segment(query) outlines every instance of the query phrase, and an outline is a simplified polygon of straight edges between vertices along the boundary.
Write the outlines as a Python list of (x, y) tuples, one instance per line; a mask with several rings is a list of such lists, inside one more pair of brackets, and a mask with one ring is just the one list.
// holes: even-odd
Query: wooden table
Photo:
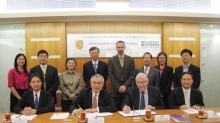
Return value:
[[(156, 110), (154, 111), (158, 114), (156, 115), (173, 114), (183, 114), (191, 118), (196, 122), (209, 122), (211, 123), (216, 122), (220, 123), (220, 118), (204, 119), (199, 119), (195, 117), (198, 115), (194, 114), (190, 114), (186, 113), (183, 111), (179, 109), (165, 109), (163, 110)], [(105, 119), (105, 123), (142, 123), (146, 122), (142, 119), (144, 119), (144, 116), (136, 117), (134, 118), (140, 118), (138, 119), (133, 119), (133, 117), (125, 117), (127, 118), (122, 117), (119, 113), (115, 112), (114, 114), (113, 112), (113, 116), (106, 116)], [(32, 120), (27, 122), (30, 123), (71, 123), (71, 122), (64, 122), (64, 120), (50, 120), (50, 118), (53, 114), (53, 112), (49, 113), (41, 114), (37, 116)], [(77, 123), (79, 120), (79, 118), (77, 116), (73, 115), (69, 115), (68, 119), (72, 119), (72, 122), (73, 123)], [(156, 123), (175, 123), (172, 119), (169, 121), (163, 121), (153, 122)], [(220, 112), (220, 108), (205, 108), (205, 110), (213, 110), (217, 112)], [(4, 119), (4, 113), (0, 113), (0, 122), (2, 123), (2, 122)], [(57, 111), (56, 113), (58, 113)]]

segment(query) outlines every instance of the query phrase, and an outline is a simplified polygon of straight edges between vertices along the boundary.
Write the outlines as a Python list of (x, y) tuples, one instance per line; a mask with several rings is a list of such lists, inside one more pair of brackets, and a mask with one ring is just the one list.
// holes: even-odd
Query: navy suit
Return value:
[[(53, 103), (51, 94), (49, 92), (42, 90), (41, 89), (40, 96), (38, 105), (38, 109), (35, 110), (37, 110), (36, 114), (40, 114), (48, 112), (53, 112), (55, 111), (53, 105), (54, 105)], [(30, 108), (35, 109), (34, 99), (34, 95), (33, 90), (29, 90), (25, 92), (22, 97), (20, 101), (18, 102), (14, 108), (14, 112), (20, 114), (22, 110), (26, 107), (32, 107)]]
[[(168, 108), (168, 104), (169, 96), (171, 91), (171, 87), (173, 79), (173, 68), (169, 66), (166, 65), (163, 70), (162, 74), (160, 76), (160, 88), (159, 86), (162, 96), (164, 97), (162, 97), (166, 108)], [(155, 69), (156, 67), (159, 71), (160, 67), (161, 66), (155, 66)]]
[[(200, 85), (201, 77), (200, 72), (200, 68), (192, 64), (190, 64), (188, 71), (189, 73), (190, 71), (193, 75), (194, 76), (194, 80), (192, 86), (193, 88), (198, 89)], [(175, 69), (175, 70), (173, 82), (174, 84), (174, 88), (176, 88), (182, 86), (181, 81), (181, 76), (183, 72), (183, 68), (182, 65), (180, 66)]]
[[(47, 65), (46, 73), (45, 77), (46, 85), (46, 91), (50, 92), (52, 96), (54, 98), (54, 102), (56, 105), (57, 101), (56, 96), (56, 92), (58, 88), (58, 86), (60, 82), (59, 83), (58, 73), (56, 68), (50, 65)], [(42, 83), (41, 90), (44, 90), (44, 74), (40, 66), (41, 65), (38, 65), (30, 69), (30, 76), (32, 73), (36, 73), (40, 74), (41, 79)]]
[(85, 63), (84, 62), (83, 69), (83, 77), (86, 84), (86, 88), (92, 87), (90, 85), (90, 80), (93, 75), (98, 74), (102, 75), (104, 77), (104, 81), (105, 83), (103, 87), (105, 90), (106, 88), (106, 82), (108, 78), (108, 68), (107, 63), (104, 62), (100, 60), (98, 60), (97, 72), (96, 74), (93, 66), (92, 60), (89, 61)]
[[(69, 111), (71, 114), (74, 110), (79, 108), (79, 106), (83, 109), (87, 109), (92, 107), (92, 90), (91, 88), (87, 88), (82, 90), (81, 90), (77, 97), (75, 99), (72, 103), (70, 107), (69, 106)], [(112, 98), (111, 99), (111, 94), (105, 90), (103, 89), (102, 89), (99, 94), (98, 100), (98, 104), (99, 112), (115, 112), (117, 110), (116, 107), (116, 106)]]
[[(149, 71), (147, 75), (147, 77), (149, 81), (149, 85), (154, 86), (159, 88), (160, 86), (160, 75), (159, 70), (155, 68), (152, 66), (151, 66)], [(135, 70), (135, 77), (136, 77), (138, 73), (144, 73), (144, 66), (141, 67)]]
[[(122, 108), (126, 105), (128, 105), (132, 110), (134, 105), (134, 110), (138, 110), (139, 108), (140, 96), (140, 92), (137, 86), (132, 86), (134, 87), (131, 87), (127, 90), (125, 100), (123, 101)], [(148, 105), (154, 106), (156, 110), (157, 109), (162, 109), (164, 108), (164, 104), (162, 98), (161, 99), (161, 94), (159, 88), (152, 86), (148, 85), (147, 87), (148, 95)]]
[[(172, 108), (176, 109), (183, 105), (185, 105), (185, 100), (183, 91), (182, 86), (177, 88), (176, 88), (172, 90), (169, 98), (169, 107)], [(204, 106), (203, 99), (203, 97), (201, 91), (197, 90), (198, 89), (191, 88), (190, 97), (190, 102), (191, 106), (195, 105)]]

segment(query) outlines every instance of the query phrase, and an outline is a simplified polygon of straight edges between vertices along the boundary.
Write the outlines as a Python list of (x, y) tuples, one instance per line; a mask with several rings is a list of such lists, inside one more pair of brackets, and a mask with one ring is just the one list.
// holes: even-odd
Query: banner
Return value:
[(99, 57), (111, 57), (117, 54), (116, 46), (116, 42), (120, 40), (124, 41), (125, 43), (125, 49), (124, 53), (132, 57), (143, 57), (144, 52), (149, 52), (154, 56), (152, 57), (156, 57), (159, 52), (161, 52), (161, 34), (67, 34), (67, 57), (79, 58), (90, 57), (89, 53), (89, 49), (94, 46), (98, 47), (100, 49), (100, 53)]

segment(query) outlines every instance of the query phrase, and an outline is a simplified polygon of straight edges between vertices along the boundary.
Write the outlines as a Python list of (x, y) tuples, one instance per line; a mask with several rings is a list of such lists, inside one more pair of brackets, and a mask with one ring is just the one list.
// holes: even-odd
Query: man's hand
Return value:
[(84, 110), (89, 113), (97, 112), (97, 108), (90, 108), (88, 109)]
[(187, 110), (188, 109), (186, 105), (181, 105), (183, 106), (178, 107), (183, 110)]
[(79, 114), (84, 110), (80, 108), (74, 111), (76, 112), (73, 112), (77, 115), (81, 115)]
[(69, 100), (71, 100), (77, 95), (74, 94), (69, 94)]
[(25, 107), (23, 111), (22, 110), (21, 114), (26, 115), (31, 115), (36, 114), (37, 109), (36, 111), (36, 109), (32, 109), (31, 107)]
[(151, 106), (152, 105), (148, 105), (146, 106), (145, 107), (145, 111), (147, 109), (151, 110), (155, 110), (155, 107)]
[(123, 85), (121, 86), (120, 87), (118, 91), (121, 93), (125, 93), (126, 89), (127, 88)]
[(123, 110), (124, 113), (129, 113), (131, 110), (129, 106), (125, 105), (122, 110)]

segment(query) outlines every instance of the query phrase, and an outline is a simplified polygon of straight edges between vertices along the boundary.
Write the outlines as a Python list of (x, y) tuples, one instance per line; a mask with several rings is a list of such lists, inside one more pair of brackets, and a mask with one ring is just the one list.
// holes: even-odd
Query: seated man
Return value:
[(128, 113), (130, 112), (131, 108), (135, 110), (141, 109), (160, 109), (164, 108), (164, 105), (159, 88), (152, 86), (148, 85), (149, 80), (148, 79), (145, 73), (139, 73), (136, 77), (135, 82), (136, 80), (136, 86), (131, 87), (127, 90), (125, 100), (124, 100), (122, 105), (123, 109), (122, 108), (123, 112)]
[(14, 108), (14, 112), (17, 113), (19, 113), (25, 115), (40, 114), (48, 112), (53, 112), (55, 108), (52, 100), (53, 100), (51, 95), (49, 92), (42, 90), (41, 89), (42, 82), (41, 81), (40, 76), (38, 73), (34, 73), (30, 75), (29, 82), (30, 87), (31, 85), (32, 90), (29, 90), (24, 93), (21, 99), (16, 105)]
[(189, 72), (183, 72), (182, 76), (181, 77), (181, 82), (182, 86), (180, 87), (178, 87), (172, 90), (169, 99), (169, 107), (172, 108), (176, 109), (179, 108), (183, 110), (187, 109), (193, 107), (191, 108), (198, 109), (199, 107), (200, 106), (204, 106), (202, 93), (198, 90), (194, 88), (191, 87), (193, 83), (193, 78), (194, 80), (193, 74)]
[(103, 89), (102, 89), (104, 85), (104, 79), (100, 74), (96, 74), (92, 76), (90, 82), (91, 88), (87, 88), (80, 91), (80, 92), (69, 108), (69, 112), (72, 113), (79, 115), (80, 112), (84, 110), (87, 112), (114, 112), (117, 110), (114, 101), (111, 97), (111, 94), (105, 90)]

